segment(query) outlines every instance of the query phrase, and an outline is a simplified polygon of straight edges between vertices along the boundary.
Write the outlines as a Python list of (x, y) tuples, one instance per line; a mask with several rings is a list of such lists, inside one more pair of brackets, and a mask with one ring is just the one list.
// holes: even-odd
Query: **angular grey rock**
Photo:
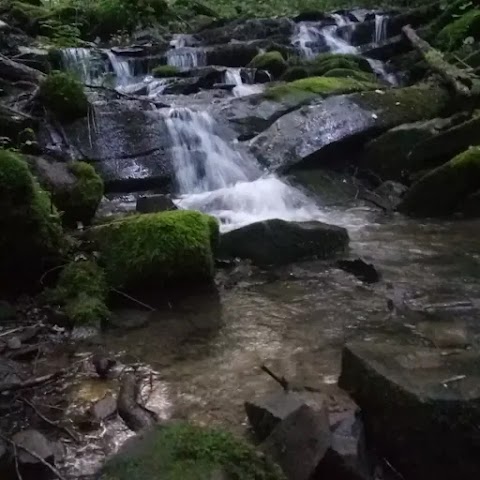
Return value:
[(170, 197), (166, 195), (158, 194), (159, 195), (143, 196), (138, 198), (136, 204), (136, 211), (142, 213), (152, 213), (173, 210), (177, 210), (177, 207)]
[(91, 415), (93, 416), (94, 420), (101, 421), (105, 420), (111, 417), (116, 414), (117, 408), (117, 403), (115, 398), (110, 393), (103, 398), (94, 404), (92, 406), (90, 410)]

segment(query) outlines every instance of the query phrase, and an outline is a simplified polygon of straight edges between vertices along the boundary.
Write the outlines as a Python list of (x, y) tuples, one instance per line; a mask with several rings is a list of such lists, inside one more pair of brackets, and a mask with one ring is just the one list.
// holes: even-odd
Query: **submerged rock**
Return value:
[(133, 438), (124, 445), (118, 454), (109, 459), (97, 478), (101, 480), (151, 480), (159, 478), (177, 478), (179, 474), (183, 479), (230, 480), (238, 479), (247, 480), (280, 480), (284, 479), (280, 469), (264, 456), (260, 455), (243, 440), (238, 439), (224, 431), (199, 427), (183, 423), (172, 423), (168, 425), (156, 427)]
[(310, 257), (314, 257), (323, 259), (332, 257), (346, 249), (348, 245), (348, 232), (343, 228), (315, 221), (303, 222), (291, 222), (278, 219), (254, 223), (226, 233), (221, 236), (220, 247), (221, 254), (230, 257), (237, 257), (245, 259), (250, 259), (255, 263), (261, 265), (276, 265), (285, 264)]
[(374, 266), (374, 265), (366, 263), (363, 259), (356, 259), (354, 260), (340, 260), (336, 263), (338, 267), (346, 272), (353, 274), (354, 276), (367, 283), (375, 283), (379, 281), (381, 277), (379, 273)]
[(348, 344), (344, 347), (342, 359), (342, 372), (338, 384), (350, 393), (362, 410), (368, 441), (373, 443), (381, 456), (385, 457), (405, 478), (416, 480), (428, 478), (447, 480), (454, 478), (477, 478), (480, 473), (478, 454), (480, 446), (480, 435), (475, 426), (480, 422), (480, 374), (478, 352), (472, 351), (458, 352), (454, 355), (442, 355), (442, 351), (437, 348), (428, 348), (410, 344), (403, 344), (393, 337), (389, 343), (369, 342), (356, 342)]
[(431, 118), (439, 115), (448, 106), (449, 96), (444, 89), (425, 86), (416, 86), (407, 88), (382, 91), (374, 91), (331, 97), (287, 114), (282, 117), (264, 132), (251, 141), (251, 150), (264, 164), (274, 169), (284, 171), (296, 166), (305, 165), (311, 166), (330, 165), (339, 166), (347, 160), (351, 162), (357, 157), (359, 145), (375, 135), (401, 124)]
[(136, 211), (140, 213), (153, 213), (178, 209), (172, 199), (166, 195), (157, 194), (159, 195), (142, 196), (137, 199), (136, 206)]

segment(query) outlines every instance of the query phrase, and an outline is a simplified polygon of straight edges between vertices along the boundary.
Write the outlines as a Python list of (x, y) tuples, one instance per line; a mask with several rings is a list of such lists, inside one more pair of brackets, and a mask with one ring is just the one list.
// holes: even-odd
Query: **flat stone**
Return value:
[(306, 405), (302, 405), (279, 423), (261, 446), (261, 450), (271, 457), (280, 465), (288, 480), (308, 480), (315, 471), (320, 462), (324, 457), (331, 444), (331, 435), (328, 414), (326, 408), (316, 411)]
[(102, 399), (97, 402), (91, 407), (90, 412), (94, 419), (98, 421), (102, 421), (107, 419), (115, 414), (117, 410), (117, 402), (113, 395), (109, 394)]

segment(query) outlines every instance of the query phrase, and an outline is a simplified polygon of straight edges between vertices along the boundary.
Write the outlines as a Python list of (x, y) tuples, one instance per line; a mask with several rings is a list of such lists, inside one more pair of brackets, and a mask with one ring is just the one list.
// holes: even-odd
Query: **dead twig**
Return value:
[(281, 385), (285, 392), (289, 391), (289, 384), (287, 380), (283, 376), (281, 377), (278, 376), (270, 370), (267, 366), (263, 365), (259, 368), (271, 377), (278, 383)]
[(0, 433), (0, 438), (10, 444), (14, 448), (14, 452), (17, 449), (21, 449), (31, 456), (36, 459), (45, 466), (60, 480), (67, 480), (54, 466), (50, 464), (46, 461), (40, 456), (36, 453), (24, 446), (16, 443), (14, 441)]
[(17, 332), (22, 330), (27, 327), (19, 327), (12, 329), (2, 333), (0, 333), (0, 337), (8, 336), (9, 335)]
[(23, 478), (20, 472), (18, 462), (18, 460), (17, 447), (15, 443), (13, 446), (14, 451), (14, 455), (15, 467), (17, 478), (19, 480), (23, 480)]
[(119, 290), (115, 288), (110, 289), (116, 293), (126, 298), (151, 311), (156, 311), (156, 309), (149, 305)]
[(69, 429), (66, 427), (62, 426), (55, 422), (49, 419), (39, 411), (37, 407), (31, 402), (24, 397), (20, 397), (20, 401), (21, 401), (30, 407), (37, 415), (41, 419), (48, 424), (64, 432), (71, 438), (76, 442), (80, 439)]
[(0, 383), (0, 393), (7, 392), (11, 392), (29, 388), (37, 386), (55, 380), (65, 374), (68, 370), (59, 370), (59, 371), (46, 375), (29, 379), (25, 381), (21, 382), (10, 382)]

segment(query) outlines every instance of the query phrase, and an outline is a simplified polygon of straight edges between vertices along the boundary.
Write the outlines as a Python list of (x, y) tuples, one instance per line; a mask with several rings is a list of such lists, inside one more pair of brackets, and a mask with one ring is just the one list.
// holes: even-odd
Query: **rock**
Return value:
[(258, 159), (267, 166), (276, 170), (285, 171), (297, 166), (327, 166), (331, 164), (338, 168), (341, 158), (356, 158), (359, 146), (373, 136), (401, 124), (435, 117), (448, 105), (449, 97), (445, 90), (422, 86), (416, 86), (400, 89), (394, 89), (383, 92), (375, 91), (336, 96), (306, 106), (283, 116), (264, 132), (251, 140), (251, 149)]
[(103, 263), (106, 267), (107, 277), (113, 285), (139, 288), (143, 284), (158, 286), (178, 282), (211, 282), (213, 278), (213, 251), (218, 240), (218, 223), (213, 217), (194, 211), (184, 210), (140, 215), (119, 220), (91, 229), (91, 234), (102, 256)]
[(115, 398), (110, 394), (109, 394), (91, 406), (90, 413), (95, 421), (101, 422), (111, 417), (116, 414), (117, 408), (117, 403)]
[(113, 47), (110, 49), (115, 55), (124, 56), (130, 57), (141, 56), (145, 54), (145, 48), (138, 46), (135, 46), (131, 47)]
[(26, 129), (32, 128), (36, 126), (36, 120), (32, 117), (26, 114), (13, 109), (4, 105), (0, 104), (0, 137), (8, 137), (16, 144), (22, 132)]
[(451, 214), (458, 210), (466, 199), (480, 188), (480, 147), (472, 147), (443, 165), (429, 172), (412, 185), (403, 198), (399, 206), (399, 210), (413, 216), (441, 216)]
[(468, 217), (475, 217), (480, 216), (480, 190), (473, 193), (466, 198), (462, 204), (460, 208), (463, 214)]
[(331, 444), (331, 435), (328, 414), (325, 408), (318, 412), (306, 405), (302, 405), (279, 423), (261, 446), (261, 450), (271, 457), (278, 463), (289, 480), (308, 480), (315, 471), (320, 462), (324, 457)]
[(354, 276), (367, 283), (375, 283), (379, 282), (381, 277), (379, 273), (373, 265), (367, 263), (361, 259), (357, 259), (353, 260), (341, 260), (337, 261), (337, 266), (341, 269), (345, 271), (354, 275)]
[(409, 172), (418, 170), (418, 161), (410, 155), (415, 146), (431, 137), (438, 135), (442, 130), (450, 125), (450, 119), (437, 119), (401, 125), (388, 131), (367, 143), (364, 148), (361, 161), (362, 168), (370, 171), (383, 180), (393, 180), (398, 181), (407, 177)]
[(95, 354), (92, 359), (92, 363), (93, 363), (95, 370), (99, 377), (103, 379), (107, 378), (112, 368), (116, 365), (116, 361), (113, 359), (99, 354)]
[(402, 198), (408, 188), (404, 185), (400, 183), (392, 181), (386, 181), (381, 184), (375, 189), (374, 193), (379, 196), (386, 201), (389, 206), (389, 210), (393, 210), (396, 209)]
[(206, 51), (206, 60), (208, 65), (219, 65), (229, 67), (246, 67), (254, 57), (259, 53), (259, 49), (257, 46), (246, 43), (231, 43), (233, 44), (228, 44), (211, 47)]
[(18, 46), (19, 54), (15, 56), (15, 61), (19, 62), (28, 66), (36, 69), (44, 73), (49, 73), (50, 69), (50, 64), (48, 55), (48, 51), (44, 49), (24, 46)]
[(126, 442), (117, 454), (109, 458), (97, 478), (101, 480), (114, 480), (174, 478), (181, 472), (182, 478), (188, 479), (201, 478), (207, 480), (246, 479), (259, 479), (280, 480), (284, 478), (277, 466), (272, 464), (267, 458), (258, 454), (252, 446), (226, 432), (182, 423), (171, 423), (162, 426), (158, 426), (146, 432), (142, 432)]
[(434, 346), (441, 349), (448, 348), (467, 348), (471, 343), (471, 339), (466, 325), (462, 322), (451, 319), (446, 321), (440, 320), (423, 321), (416, 325), (416, 330), (424, 337), (431, 341)]
[(22, 347), (22, 343), (19, 337), (14, 336), (7, 341), (7, 347), (11, 350), (17, 350), (21, 348)]
[(159, 194), (157, 195), (147, 196), (143, 196), (138, 198), (136, 204), (136, 211), (140, 213), (152, 213), (173, 210), (177, 210), (177, 207), (170, 197), (163, 195)]
[(16, 316), (16, 310), (11, 304), (6, 301), (0, 300), (0, 322), (14, 319)]
[(316, 472), (317, 478), (333, 478), (339, 480), (373, 480), (373, 462), (367, 449), (364, 425), (359, 414), (352, 412), (344, 419), (332, 426), (332, 442), (331, 446)]
[(310, 257), (314, 257), (323, 259), (332, 257), (346, 249), (348, 245), (348, 232), (343, 228), (314, 221), (306, 222), (292, 222), (276, 219), (254, 223), (226, 233), (221, 236), (220, 248), (221, 254), (230, 257), (236, 257), (251, 260), (258, 265), (285, 264)]
[(456, 478), (477, 478), (480, 472), (477, 454), (480, 443), (480, 434), (474, 426), (480, 421), (480, 376), (478, 351), (462, 351), (446, 357), (439, 348), (429, 348), (405, 342), (398, 338), (389, 337), (387, 341), (352, 342), (344, 347), (342, 359), (342, 372), (338, 384), (351, 395), (362, 410), (368, 442), (373, 442), (380, 456), (386, 458), (404, 478), (415, 480), (430, 478), (441, 480)]
[(30, 429), (16, 433), (12, 437), (12, 441), (18, 445), (17, 450), (17, 457), (19, 470), (22, 476), (26, 480), (39, 480), (51, 478), (52, 472), (36, 458), (31, 455), (20, 447), (24, 447), (37, 455), (49, 464), (54, 465), (54, 453), (53, 446), (45, 436), (36, 430)]
[(265, 70), (269, 72), (274, 78), (280, 77), (288, 67), (287, 63), (280, 52), (276, 51), (268, 51), (270, 52), (260, 53), (255, 56), (248, 65), (247, 67), (256, 69)]

